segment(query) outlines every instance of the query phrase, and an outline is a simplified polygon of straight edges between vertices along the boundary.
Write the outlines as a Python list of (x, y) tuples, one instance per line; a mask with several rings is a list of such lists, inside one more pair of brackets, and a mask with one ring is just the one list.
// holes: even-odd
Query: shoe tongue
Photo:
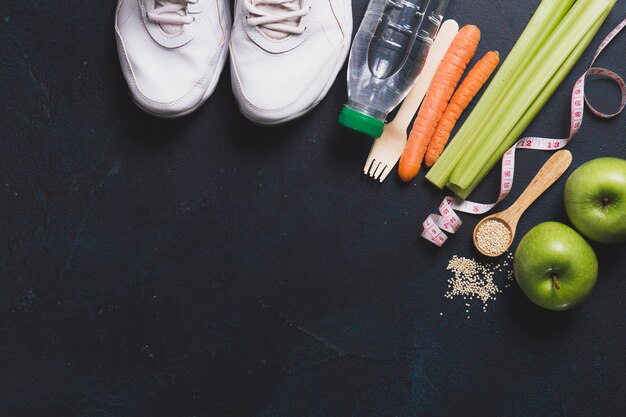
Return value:
[[(169, 35), (177, 35), (183, 32), (183, 25), (166, 23), (159, 23), (159, 27), (160, 27), (162, 31)], [(165, 0), (163, 1), (155, 0), (156, 7), (160, 7), (177, 2), (174, 0), (169, 1)], [(185, 16), (186, 14), (184, 10), (177, 10), (179, 11), (164, 13), (164, 15)]]
[[(278, 14), (293, 11), (293, 9), (301, 7), (302, 0), (293, 0), (284, 4), (269, 4), (263, 0), (252, 0), (252, 4), (258, 8), (258, 9), (271, 14)], [(262, 27), (258, 28), (268, 37), (275, 40), (281, 40), (287, 38), (289, 34), (267, 28), (268, 27)], [(300, 18), (292, 18), (279, 23), (292, 26), (297, 27), (300, 22)]]

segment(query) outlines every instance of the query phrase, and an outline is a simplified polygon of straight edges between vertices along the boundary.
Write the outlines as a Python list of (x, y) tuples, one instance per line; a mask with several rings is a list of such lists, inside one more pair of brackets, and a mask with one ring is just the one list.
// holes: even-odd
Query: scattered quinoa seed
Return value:
[[(480, 300), (482, 303), (482, 311), (486, 312), (489, 301), (496, 300), (497, 294), (503, 291), (495, 284), (494, 279), (496, 272), (506, 272), (506, 281), (505, 288), (509, 287), (513, 277), (513, 271), (505, 265), (489, 263), (482, 263), (472, 259), (461, 257), (454, 255), (448, 264), (447, 269), (453, 273), (453, 277), (448, 279), (448, 290), (443, 297), (450, 299), (461, 297), (464, 301), (465, 313), (468, 319), (470, 318), (469, 309), (472, 305), (468, 300)], [(508, 253), (507, 259), (512, 259), (512, 254)]]

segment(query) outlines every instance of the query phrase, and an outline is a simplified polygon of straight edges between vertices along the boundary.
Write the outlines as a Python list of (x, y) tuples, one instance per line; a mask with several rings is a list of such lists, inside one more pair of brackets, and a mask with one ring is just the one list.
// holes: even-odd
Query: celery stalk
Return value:
[(441, 189), (446, 185), (455, 166), (466, 150), (472, 136), (485, 121), (485, 115), (492, 111), (501, 99), (504, 91), (511, 87), (530, 60), (537, 52), (571, 7), (575, 0), (542, 0), (523, 32), (495, 75), (472, 112), (448, 146), (426, 176), (429, 181)]
[(544, 106), (578, 61), (601, 27), (609, 13), (611, 9), (607, 9), (605, 13), (598, 19), (591, 30), (586, 34), (584, 38), (578, 45), (546, 87), (503, 142), (496, 152), (490, 156), (488, 163), (483, 166), (480, 173), (472, 182), (469, 187), (462, 189), (451, 184), (447, 185), (455, 194), (465, 200), (491, 170), (500, 160), (502, 155), (517, 141), (519, 137)]
[(468, 188), (474, 179), (479, 175), (481, 170), (487, 163), (491, 155), (495, 153), (511, 131), (527, 111), (541, 92), (600, 17), (611, 7), (614, 0), (578, 0), (553, 32), (529, 65), (513, 88), (508, 91), (499, 106), (493, 110), (470, 148), (463, 156), (455, 168), (449, 181), (462, 189)]

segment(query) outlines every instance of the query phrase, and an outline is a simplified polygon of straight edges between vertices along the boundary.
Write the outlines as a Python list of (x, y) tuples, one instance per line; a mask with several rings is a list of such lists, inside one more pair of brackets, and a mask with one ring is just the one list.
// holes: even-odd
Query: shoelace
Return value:
[[(261, 0), (257, 5), (253, 5), (251, 0), (244, 0), (244, 8), (252, 16), (247, 19), (248, 24), (252, 26), (259, 26), (271, 30), (288, 34), (302, 34), (306, 28), (300, 25), (289, 25), (284, 22), (295, 21), (309, 13), (310, 7), (303, 8), (298, 4), (298, 0)], [(271, 12), (266, 10), (262, 10), (256, 7), (260, 5), (281, 6), (289, 11), (282, 12)]]
[(160, 24), (181, 25), (179, 26), (192, 23), (195, 19), (191, 16), (187, 15), (186, 10), (188, 4), (195, 4), (199, 0), (156, 0), (156, 5), (154, 10), (147, 13), (148, 18), (153, 21)]

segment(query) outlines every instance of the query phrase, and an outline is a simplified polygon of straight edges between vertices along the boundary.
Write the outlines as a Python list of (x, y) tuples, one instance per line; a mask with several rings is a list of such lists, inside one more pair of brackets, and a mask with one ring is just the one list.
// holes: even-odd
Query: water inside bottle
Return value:
[(385, 79), (397, 73), (404, 65), (408, 59), (423, 19), (429, 1), (417, 0), (387, 0), (384, 11), (373, 35), (368, 49), (369, 67), (371, 74), (378, 79)]
[(367, 10), (352, 44), (348, 68), (348, 101), (340, 113), (339, 121), (342, 125), (361, 132), (371, 137), (379, 137), (384, 127), (384, 122), (389, 112), (401, 102), (417, 79), (422, 69), (432, 42), (438, 31), (446, 7), (450, 0), (370, 0)]

